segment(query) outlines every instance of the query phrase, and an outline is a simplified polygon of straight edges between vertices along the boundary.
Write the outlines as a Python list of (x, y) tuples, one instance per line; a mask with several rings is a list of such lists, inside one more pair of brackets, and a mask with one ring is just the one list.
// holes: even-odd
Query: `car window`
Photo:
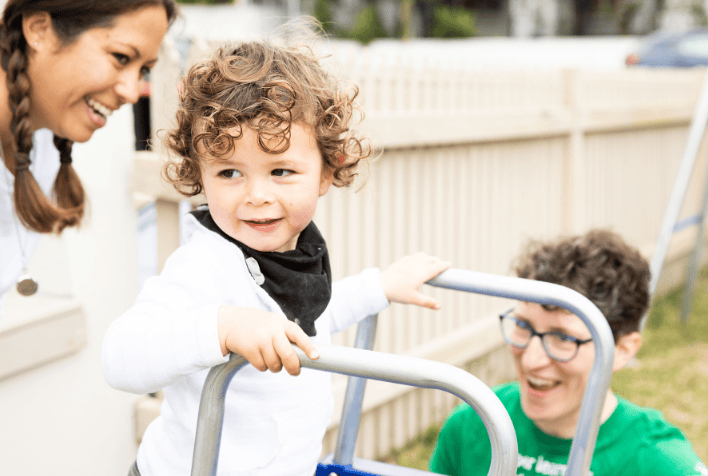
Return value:
[(703, 35), (698, 35), (687, 38), (679, 42), (677, 46), (678, 51), (683, 55), (697, 57), (708, 58), (708, 34), (701, 34)]

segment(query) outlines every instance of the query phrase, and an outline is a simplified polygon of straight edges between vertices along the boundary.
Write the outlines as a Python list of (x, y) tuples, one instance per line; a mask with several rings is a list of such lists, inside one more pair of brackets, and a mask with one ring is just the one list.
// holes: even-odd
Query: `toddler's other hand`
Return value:
[(257, 369), (261, 371), (269, 370), (277, 374), (284, 366), (289, 375), (300, 375), (300, 361), (292, 347), (291, 342), (299, 346), (311, 360), (315, 360), (320, 356), (306, 333), (296, 324), (277, 314), (254, 308), (239, 307), (222, 305), (219, 309), (218, 324), (222, 354), (225, 355), (229, 352), (236, 353), (244, 357)]
[(424, 283), (451, 267), (451, 263), (423, 253), (417, 253), (402, 258), (390, 265), (381, 275), (383, 289), (388, 301), (406, 304), (413, 304), (432, 309), (440, 309), (440, 303), (431, 297), (418, 293), (418, 288)]

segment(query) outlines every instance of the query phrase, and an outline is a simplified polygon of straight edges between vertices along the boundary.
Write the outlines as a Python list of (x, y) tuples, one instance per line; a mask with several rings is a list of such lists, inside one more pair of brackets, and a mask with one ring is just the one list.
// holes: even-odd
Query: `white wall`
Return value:
[(37, 369), (0, 382), (0, 474), (24, 476), (125, 475), (135, 456), (135, 439), (132, 434), (132, 403), (136, 397), (113, 390), (103, 380), (100, 355), (103, 336), (109, 323), (133, 302), (137, 287), (135, 215), (128, 181), (134, 146), (132, 108), (125, 106), (112, 116), (104, 129), (97, 131), (89, 143), (76, 145), (74, 154), (76, 169), (82, 178), (90, 200), (88, 219), (79, 231), (66, 231), (61, 240), (47, 239), (32, 260), (36, 262), (50, 254), (65, 253), (65, 258), (57, 261), (63, 270), (53, 269), (43, 284), (68, 289), (84, 304), (88, 325), (88, 345), (77, 354)]

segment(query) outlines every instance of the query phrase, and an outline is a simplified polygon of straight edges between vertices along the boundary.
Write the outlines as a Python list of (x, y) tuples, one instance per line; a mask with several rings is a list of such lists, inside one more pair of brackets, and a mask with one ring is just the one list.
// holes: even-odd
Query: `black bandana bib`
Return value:
[(208, 209), (201, 209), (191, 212), (201, 224), (239, 247), (245, 256), (247, 266), (254, 279), (279, 305), (288, 319), (299, 325), (308, 336), (316, 335), (314, 323), (328, 305), (331, 295), (332, 284), (330, 264), (325, 241), (313, 221), (300, 233), (295, 250), (283, 252), (261, 252), (253, 249), (234, 239), (222, 231), (214, 221)]

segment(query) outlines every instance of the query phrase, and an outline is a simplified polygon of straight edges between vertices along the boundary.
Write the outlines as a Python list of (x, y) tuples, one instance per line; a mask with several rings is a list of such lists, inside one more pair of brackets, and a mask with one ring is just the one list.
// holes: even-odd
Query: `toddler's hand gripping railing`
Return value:
[[(441, 389), (457, 395), (473, 407), (482, 418), (492, 443), (492, 461), (488, 475), (516, 475), (518, 455), (515, 432), (506, 411), (491, 390), (472, 375), (448, 365), (430, 361), (337, 346), (318, 345), (319, 359), (313, 362), (298, 348), (294, 347), (303, 367), (345, 374), (354, 377), (371, 378), (421, 387)], [(587, 298), (565, 287), (542, 282), (456, 269), (449, 269), (428, 283), (434, 286), (562, 307), (579, 316), (590, 330), (595, 346), (595, 358), (587, 384), (565, 476), (586, 475), (589, 469), (600, 423), (602, 404), (611, 379), (614, 353), (614, 341), (607, 321), (597, 308)], [(243, 357), (232, 355), (229, 362), (211, 369), (205, 383), (200, 404), (192, 469), (192, 476), (215, 476), (223, 418), (225, 393), (230, 381), (238, 370), (247, 363)], [(333, 462), (335, 466), (352, 466), (355, 437), (358, 429), (364, 385), (362, 378), (350, 378), (336, 451)], [(359, 324), (356, 347), (372, 347), (375, 327), (375, 316)]]

